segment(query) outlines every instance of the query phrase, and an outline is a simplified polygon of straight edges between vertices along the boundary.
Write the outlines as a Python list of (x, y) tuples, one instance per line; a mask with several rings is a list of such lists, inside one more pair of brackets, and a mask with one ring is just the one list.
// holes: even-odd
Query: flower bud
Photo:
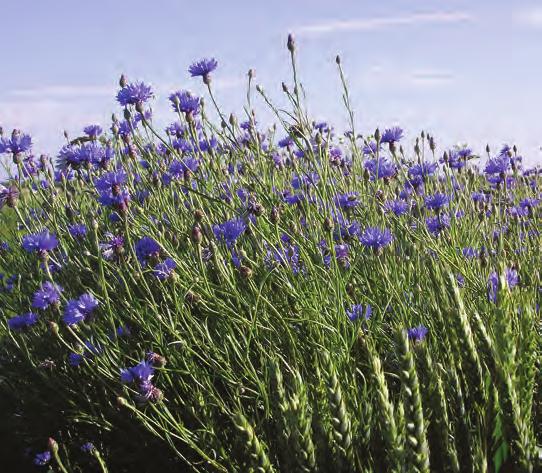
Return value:
[(126, 87), (127, 83), (127, 80), (125, 75), (123, 74), (121, 74), (119, 81), (119, 86), (122, 88)]
[(51, 453), (56, 454), (58, 451), (58, 443), (51, 437), (49, 437), (48, 442), (48, 449)]
[(295, 43), (293, 35), (290, 33), (288, 36), (287, 43), (287, 47), (288, 49), (292, 54), (295, 50)]

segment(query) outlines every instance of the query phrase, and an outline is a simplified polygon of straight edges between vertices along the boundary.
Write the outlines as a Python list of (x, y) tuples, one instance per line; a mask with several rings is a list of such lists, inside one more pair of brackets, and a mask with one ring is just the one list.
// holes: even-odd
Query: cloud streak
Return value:
[(523, 10), (518, 12), (516, 16), (517, 21), (521, 24), (531, 27), (538, 28), (542, 28), (542, 7), (535, 7)]
[(303, 36), (316, 36), (340, 32), (365, 31), (374, 31), (394, 27), (407, 26), (425, 24), (460, 23), (470, 21), (473, 19), (470, 13), (461, 11), (451, 12), (440, 12), (436, 12), (414, 13), (409, 15), (397, 16), (365, 18), (348, 20), (335, 20), (319, 23), (299, 26), (292, 30), (297, 34)]

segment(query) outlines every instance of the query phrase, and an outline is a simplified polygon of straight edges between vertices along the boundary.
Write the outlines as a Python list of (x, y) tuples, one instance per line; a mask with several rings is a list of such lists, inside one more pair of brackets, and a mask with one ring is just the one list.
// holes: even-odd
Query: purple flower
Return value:
[(29, 312), (24, 314), (15, 316), (7, 320), (8, 326), (11, 330), (18, 331), (31, 326), (37, 322), (39, 316), (35, 313)]
[(98, 125), (90, 125), (86, 127), (83, 130), (84, 133), (91, 138), (96, 138), (102, 134), (103, 133), (103, 129)]
[(68, 230), (71, 235), (75, 238), (77, 239), (81, 239), (85, 237), (87, 233), (87, 229), (86, 225), (82, 224), (73, 224), (68, 226)]
[(204, 83), (208, 84), (210, 81), (210, 73), (216, 69), (218, 65), (217, 61), (213, 58), (208, 59), (204, 58), (194, 63), (190, 66), (188, 70), (192, 77), (198, 77), (198, 76), (203, 78)]
[(36, 454), (34, 458), (34, 464), (38, 466), (44, 466), (48, 464), (51, 460), (51, 452), (47, 450), (41, 453)]
[(169, 278), (172, 274), (176, 267), (176, 264), (174, 260), (170, 258), (166, 258), (163, 262), (157, 264), (154, 268), (153, 273), (159, 280), (163, 281)]
[(410, 206), (408, 203), (400, 199), (390, 200), (386, 201), (383, 207), (385, 212), (393, 212), (396, 216), (400, 216), (409, 212)]
[(419, 325), (419, 326), (407, 329), (407, 331), (408, 339), (416, 343), (418, 343), (422, 342), (425, 338), (428, 332), (428, 328), (423, 325)]
[(47, 309), (51, 305), (57, 304), (59, 302), (61, 293), (63, 292), (63, 288), (60, 286), (48, 281), (43, 283), (40, 289), (39, 289), (34, 293), (32, 307), (43, 310)]
[(394, 177), (397, 173), (396, 167), (393, 163), (384, 158), (375, 158), (369, 160), (365, 162), (365, 167), (369, 172), (371, 180), (378, 179), (390, 178)]
[(433, 217), (429, 217), (426, 219), (426, 223), (428, 230), (433, 236), (437, 236), (444, 230), (450, 227), (450, 220), (449, 215), (443, 214)]
[(381, 229), (377, 227), (369, 227), (364, 229), (359, 237), (360, 241), (364, 246), (369, 247), (376, 251), (388, 245), (392, 242), (393, 237), (389, 229)]
[(113, 235), (112, 233), (107, 233), (105, 236), (109, 239), (105, 242), (100, 244), (100, 248), (102, 251), (103, 256), (106, 260), (110, 260), (119, 255), (123, 252), (124, 240), (122, 236)]
[(168, 171), (170, 175), (174, 178), (183, 178), (188, 177), (190, 173), (196, 172), (199, 166), (199, 162), (196, 158), (188, 157), (180, 161), (178, 160), (173, 160), (169, 167)]
[(5, 138), (0, 139), (0, 152), (5, 153), (11, 153), (15, 155), (26, 152), (30, 150), (32, 146), (32, 141), (30, 136), (26, 134), (22, 134), (19, 130), (13, 130), (11, 138), (7, 139)]
[(150, 383), (152, 378), (154, 374), (154, 367), (150, 362), (142, 361), (135, 366), (124, 369), (122, 369), (120, 374), (121, 382), (126, 383), (126, 384), (135, 382), (140, 383)]
[(96, 448), (93, 443), (89, 442), (85, 442), (81, 447), (81, 450), (86, 453), (92, 453)]
[(301, 269), (299, 246), (284, 242), (288, 244), (284, 247), (273, 248), (266, 244), (267, 252), (265, 259), (266, 265), (271, 268), (272, 268), (278, 265), (287, 268), (291, 268), (294, 275), (298, 274), (302, 268)]
[(30, 234), (23, 237), (22, 242), (22, 246), (26, 251), (30, 253), (35, 252), (44, 253), (54, 250), (58, 245), (58, 241), (55, 234), (52, 234), (46, 229), (38, 233), (34, 234)]
[(425, 204), (427, 208), (439, 211), (444, 207), (448, 205), (450, 200), (446, 194), (440, 193), (436, 193), (436, 194), (425, 197)]
[(181, 112), (190, 115), (194, 116), (198, 114), (200, 109), (200, 98), (192, 94), (188, 91), (179, 91), (172, 93), (169, 97), (169, 99), (175, 112)]
[(350, 307), (346, 312), (348, 318), (353, 322), (361, 318), (367, 320), (371, 317), (372, 313), (372, 307), (368, 303), (364, 310), (363, 304), (355, 304)]
[(382, 135), (381, 140), (382, 143), (394, 143), (399, 141), (403, 136), (403, 130), (399, 127), (391, 127), (393, 128), (386, 129)]
[(142, 266), (145, 267), (149, 259), (154, 259), (158, 257), (161, 250), (161, 247), (157, 241), (150, 237), (143, 237), (136, 243), (135, 248), (137, 258)]
[(99, 202), (103, 205), (113, 207), (121, 211), (125, 211), (130, 200), (130, 195), (128, 191), (121, 186), (127, 181), (127, 175), (123, 170), (119, 170), (106, 173), (96, 181), (95, 186), (99, 194)]
[(471, 247), (466, 247), (462, 249), (462, 253), (464, 257), (469, 259), (478, 258), (480, 255), (481, 251)]
[[(491, 302), (496, 303), (499, 290), (501, 289), (499, 276), (496, 271), (489, 274), (488, 283), (488, 300)], [(504, 276), (506, 284), (509, 289), (513, 289), (519, 282), (519, 276), (516, 270), (512, 268), (505, 268)]]
[(349, 257), (349, 245), (347, 244), (337, 244), (339, 245), (335, 245), (335, 254), (338, 262), (345, 268), (349, 268), (350, 264), (348, 259)]
[(499, 156), (488, 161), (485, 167), (484, 172), (487, 174), (502, 174), (506, 173), (511, 166), (511, 159), (505, 154)]
[(235, 243), (238, 238), (245, 232), (246, 228), (246, 224), (243, 219), (235, 218), (220, 224), (213, 225), (213, 232), (215, 237), (218, 241), (225, 242), (228, 248), (232, 247)]
[(277, 143), (280, 148), (292, 147), (294, 144), (294, 140), (289, 136), (287, 136), (277, 142), (279, 143)]
[(341, 194), (337, 195), (335, 199), (335, 204), (344, 210), (351, 209), (356, 207), (361, 203), (358, 199), (359, 194), (356, 192), (347, 192), (349, 193)]
[(99, 303), (91, 294), (85, 293), (79, 297), (79, 299), (68, 301), (64, 312), (63, 321), (69, 326), (77, 324), (81, 322), (86, 321), (90, 318), (94, 310), (98, 307)]
[(372, 141), (365, 145), (362, 150), (364, 155), (376, 155), (378, 147), (376, 142)]
[(415, 176), (420, 177), (424, 177), (428, 176), (433, 175), (439, 165), (437, 163), (423, 162), (422, 163), (411, 166), (408, 171), (408, 175), (411, 177)]
[(117, 95), (117, 100), (122, 106), (135, 105), (140, 105), (146, 102), (153, 97), (153, 93), (151, 87), (141, 82), (134, 83), (128, 84), (119, 91)]
[(15, 207), (16, 203), (19, 196), (19, 192), (18, 188), (14, 185), (7, 187), (0, 185), (0, 211), (5, 204), (9, 207)]

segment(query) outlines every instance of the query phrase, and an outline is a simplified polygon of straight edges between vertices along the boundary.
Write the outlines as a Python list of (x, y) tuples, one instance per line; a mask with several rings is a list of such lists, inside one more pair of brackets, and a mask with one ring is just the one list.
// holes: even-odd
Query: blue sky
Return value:
[(213, 77), (219, 102), (226, 111), (242, 112), (247, 69), (255, 68), (257, 81), (274, 100), (282, 101), (281, 81), (290, 82), (289, 62), (285, 42), (288, 31), (296, 35), (302, 81), (308, 93), (309, 112), (317, 119), (327, 119), (341, 129), (346, 117), (341, 104), (340, 84), (334, 59), (339, 52), (350, 87), (359, 130), (368, 134), (377, 126), (401, 125), (406, 129), (408, 142), (423, 128), (435, 135), (440, 147), (467, 142), (480, 152), (488, 141), (495, 149), (505, 142), (517, 144), (528, 163), (542, 163), (541, 76), (542, 4), (531, 1), (478, 0), (421, 1), (301, 0), (267, 2), (259, 1), (117, 1), (95, 0), (91, 2), (21, 0), (2, 3), (0, 38), (3, 49), (3, 65), (0, 77), (0, 124), (7, 132), (16, 127), (33, 134), (36, 151), (54, 155), (63, 141), (64, 128), (74, 137), (90, 122), (107, 126), (112, 112), (121, 112), (114, 99), (119, 75), (124, 72), (130, 80), (145, 80), (154, 86), (157, 96), (153, 108), (163, 124), (174, 119), (168, 110), (167, 93), (183, 87), (203, 94), (200, 82), (189, 77), (187, 66), (200, 57), (215, 56), (220, 64)]

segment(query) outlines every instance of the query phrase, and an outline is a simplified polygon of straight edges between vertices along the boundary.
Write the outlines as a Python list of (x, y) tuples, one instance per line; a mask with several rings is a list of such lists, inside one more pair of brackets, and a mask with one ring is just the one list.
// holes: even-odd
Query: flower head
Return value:
[(403, 136), (403, 129), (399, 127), (391, 127), (393, 128), (386, 129), (382, 135), (381, 140), (382, 143), (394, 143), (399, 141)]
[(360, 241), (364, 246), (369, 247), (376, 251), (388, 245), (392, 242), (393, 238), (390, 229), (381, 229), (377, 227), (369, 227), (362, 231), (360, 237)]
[(158, 242), (152, 238), (147, 236), (142, 238), (136, 243), (135, 247), (136, 255), (139, 261), (142, 266), (146, 266), (149, 259), (156, 258), (158, 257), (161, 250), (161, 247)]
[(32, 146), (32, 141), (30, 136), (26, 134), (22, 134), (19, 130), (13, 130), (13, 132), (10, 139), (4, 138), (0, 138), (0, 153), (10, 153), (16, 155), (26, 152), (30, 150)]
[(208, 59), (204, 58), (194, 63), (190, 66), (188, 70), (192, 77), (196, 77), (200, 76), (206, 84), (210, 83), (210, 73), (214, 71), (218, 67), (218, 62), (213, 58)]
[(357, 320), (361, 318), (367, 320), (371, 317), (372, 313), (372, 307), (368, 303), (364, 310), (363, 304), (353, 304), (346, 312), (347, 316), (352, 322)]
[(239, 218), (235, 218), (220, 224), (213, 225), (213, 232), (217, 240), (226, 243), (227, 247), (232, 247), (235, 243), (238, 238), (244, 233), (247, 227), (243, 219)]
[(59, 302), (61, 293), (63, 292), (63, 288), (60, 286), (48, 281), (43, 283), (40, 289), (35, 292), (33, 298), (32, 307), (43, 310), (47, 309), (49, 306), (57, 304)]
[(68, 301), (64, 313), (63, 320), (68, 326), (75, 325), (81, 322), (89, 320), (94, 310), (98, 307), (99, 303), (91, 294), (85, 293), (77, 299)]
[(173, 273), (176, 267), (175, 261), (171, 258), (167, 258), (162, 262), (157, 264), (154, 268), (153, 273), (159, 280), (163, 281), (169, 278)]
[(15, 316), (9, 319), (8, 320), (8, 327), (12, 330), (17, 331), (29, 327), (33, 325), (37, 322), (39, 316), (37, 314), (30, 312), (24, 314)]
[(200, 109), (200, 98), (194, 95), (188, 91), (179, 91), (172, 93), (169, 97), (169, 99), (175, 112), (181, 112), (190, 115), (194, 116), (198, 114)]
[(117, 100), (122, 106), (135, 105), (140, 105), (146, 102), (153, 97), (153, 93), (151, 87), (147, 85), (142, 82), (137, 82), (128, 84), (119, 91), (117, 95)]
[(90, 125), (86, 127), (83, 130), (84, 133), (91, 138), (96, 138), (102, 134), (103, 133), (103, 129), (98, 125)]
[(45, 229), (38, 233), (34, 234), (30, 234), (23, 237), (22, 242), (22, 246), (26, 251), (30, 253), (34, 252), (45, 253), (51, 251), (57, 247), (58, 241), (55, 234), (50, 233), (49, 230)]
[(48, 464), (51, 460), (51, 452), (48, 450), (41, 453), (36, 454), (34, 458), (34, 464), (38, 466), (44, 466)]
[(446, 194), (440, 193), (436, 193), (436, 194), (425, 197), (425, 204), (427, 208), (439, 211), (444, 207), (445, 207), (449, 204), (450, 198)]
[(428, 328), (423, 325), (419, 325), (419, 326), (407, 329), (407, 331), (408, 339), (416, 343), (418, 343), (422, 342), (425, 338), (428, 332)]

